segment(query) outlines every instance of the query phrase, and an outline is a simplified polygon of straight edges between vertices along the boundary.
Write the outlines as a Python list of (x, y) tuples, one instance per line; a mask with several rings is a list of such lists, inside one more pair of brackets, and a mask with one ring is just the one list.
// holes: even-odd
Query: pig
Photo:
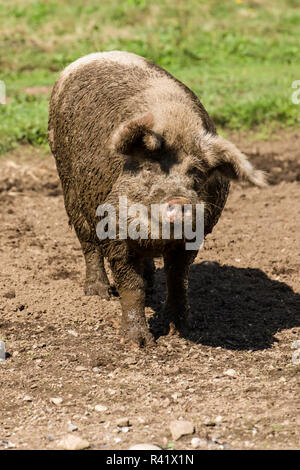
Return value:
[(244, 180), (261, 187), (267, 185), (264, 173), (254, 168), (245, 155), (232, 143), (218, 135), (214, 124), (196, 95), (186, 86), (165, 70), (148, 60), (135, 54), (121, 51), (93, 53), (75, 61), (61, 72), (52, 90), (49, 113), (48, 138), (62, 186), (65, 206), (70, 225), (74, 227), (85, 257), (86, 271), (84, 290), (86, 295), (97, 295), (108, 300), (113, 294), (104, 265), (104, 257), (108, 261), (120, 299), (122, 311), (121, 328), (121, 342), (139, 347), (155, 344), (154, 339), (148, 328), (145, 316), (145, 296), (153, 287), (154, 257), (163, 257), (167, 288), (165, 315), (172, 331), (181, 331), (189, 326), (188, 279), (189, 269), (199, 249), (186, 250), (184, 238), (180, 239), (159, 237), (155, 239), (101, 238), (97, 235), (97, 208), (106, 202), (118, 207), (120, 196), (126, 197), (129, 204), (139, 203), (150, 209), (151, 205), (165, 203), (171, 215), (174, 207), (182, 207), (188, 203), (193, 209), (198, 203), (204, 206), (204, 236), (210, 233), (220, 217), (228, 195), (230, 180)]

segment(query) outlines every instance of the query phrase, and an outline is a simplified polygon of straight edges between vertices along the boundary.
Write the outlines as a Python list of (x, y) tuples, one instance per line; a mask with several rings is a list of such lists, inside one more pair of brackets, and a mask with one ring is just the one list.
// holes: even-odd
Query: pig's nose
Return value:
[(191, 202), (187, 199), (183, 197), (177, 197), (172, 199), (167, 202), (166, 213), (166, 218), (172, 223), (174, 223), (176, 219), (177, 220), (182, 220), (184, 215), (183, 208), (185, 204), (191, 204)]

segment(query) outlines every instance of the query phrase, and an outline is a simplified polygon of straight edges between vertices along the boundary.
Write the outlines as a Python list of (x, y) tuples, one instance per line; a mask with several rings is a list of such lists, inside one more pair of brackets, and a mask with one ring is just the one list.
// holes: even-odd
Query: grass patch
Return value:
[(300, 79), (299, 70), (300, 61), (299, 44), (300, 14), (297, 0), (227, 0), (223, 2), (216, 1), (182, 0), (129, 0), (118, 2), (110, 0), (94, 0), (75, 2), (68, 0), (11, 0), (0, 7), (0, 80), (5, 81), (9, 103), (0, 106), (0, 153), (5, 152), (20, 142), (26, 141), (36, 145), (46, 145), (47, 113), (47, 95), (39, 94), (28, 96), (23, 90), (28, 87), (49, 86), (53, 84), (60, 70), (75, 59), (91, 52), (116, 49), (131, 51), (149, 58), (172, 73), (195, 91), (218, 126), (225, 129), (247, 130), (256, 127), (266, 133), (269, 128), (296, 126), (300, 121), (300, 107), (292, 103), (292, 81)]

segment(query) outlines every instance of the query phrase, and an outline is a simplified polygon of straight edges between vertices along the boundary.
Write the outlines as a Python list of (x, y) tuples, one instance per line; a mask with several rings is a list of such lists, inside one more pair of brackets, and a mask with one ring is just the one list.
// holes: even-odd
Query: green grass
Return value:
[(2, 3), (0, 11), (0, 79), (6, 84), (9, 103), (0, 106), (0, 154), (22, 142), (28, 142), (35, 145), (46, 145), (47, 113), (47, 95), (39, 94), (32, 96), (25, 93), (24, 88), (52, 85), (61, 69), (72, 61), (91, 52), (116, 49), (131, 51), (144, 56), (164, 67), (193, 89), (199, 97), (218, 126), (224, 129), (245, 130), (256, 128), (265, 132), (281, 127), (290, 127), (300, 125), (300, 105), (292, 104), (292, 82), (300, 78), (299, 32), (300, 28), (300, 12), (298, 0), (227, 0), (223, 2), (194, 0), (129, 0), (117, 2), (110, 0), (89, 0), (76, 2), (69, 0), (12, 0)]

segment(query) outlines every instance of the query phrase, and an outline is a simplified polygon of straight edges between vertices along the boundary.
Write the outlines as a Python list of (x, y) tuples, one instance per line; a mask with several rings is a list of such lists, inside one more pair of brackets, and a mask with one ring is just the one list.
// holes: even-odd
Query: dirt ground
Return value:
[[(292, 343), (300, 339), (300, 132), (293, 134), (280, 133), (269, 142), (251, 142), (241, 135), (232, 137), (257, 166), (269, 172), (271, 186), (262, 190), (244, 185), (233, 185), (227, 205), (218, 224), (200, 252), (190, 274), (190, 296), (194, 327), (186, 337), (168, 336), (161, 313), (165, 292), (165, 282), (161, 261), (157, 260), (156, 287), (153, 305), (146, 308), (149, 324), (157, 339), (157, 347), (149, 350), (131, 350), (120, 344), (118, 330), (121, 312), (118, 299), (107, 301), (83, 295), (84, 263), (79, 244), (73, 231), (68, 227), (61, 191), (52, 157), (30, 147), (21, 147), (0, 160), (0, 339), (6, 342), (7, 360), (0, 367), (0, 448), (25, 449), (57, 449), (61, 439), (69, 433), (88, 440), (91, 449), (128, 449), (131, 445), (142, 442), (153, 443), (163, 448), (192, 449), (191, 438), (200, 437), (200, 449), (300, 449), (300, 422), (299, 365), (292, 361)], [(194, 422), (195, 433), (173, 441), (169, 428), (171, 421), (181, 418)], [(119, 418), (129, 418), (130, 426), (117, 426)], [(61, 398), (56, 405), (51, 398)]]

